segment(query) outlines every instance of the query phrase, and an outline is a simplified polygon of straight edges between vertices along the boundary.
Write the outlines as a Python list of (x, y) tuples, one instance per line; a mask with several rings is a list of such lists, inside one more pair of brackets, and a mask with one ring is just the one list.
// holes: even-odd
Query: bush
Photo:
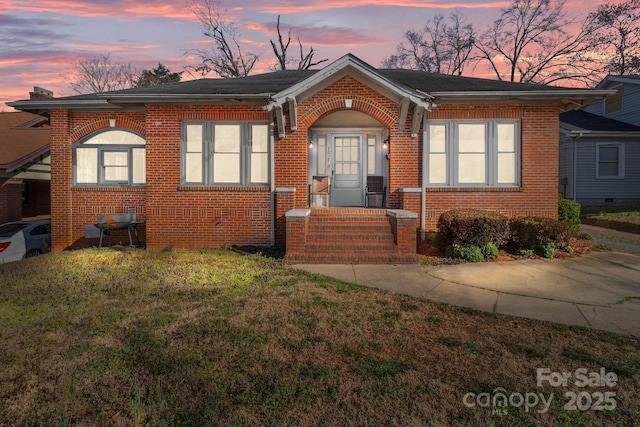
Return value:
[(570, 225), (572, 235), (576, 235), (579, 233), (581, 221), (580, 220), (581, 208), (580, 204), (571, 200), (565, 199), (559, 194), (558, 203), (558, 219), (563, 222), (564, 222)]
[(568, 224), (555, 219), (540, 217), (527, 217), (523, 218), (513, 218), (509, 221), (510, 225), (510, 244), (517, 249), (523, 248), (530, 249), (534, 249), (538, 246), (542, 245), (551, 244), (555, 247), (563, 244), (567, 244), (571, 235), (571, 230)]
[(482, 251), (479, 246), (473, 245), (461, 245), (455, 244), (447, 246), (445, 252), (447, 257), (461, 259), (466, 260), (472, 262), (480, 262), (484, 260), (484, 257)]
[(504, 243), (509, 235), (509, 222), (507, 217), (497, 212), (472, 209), (456, 209), (445, 212), (439, 217), (438, 224), (439, 235), (444, 246), (451, 245), (472, 246), (485, 247), (488, 243), (493, 243), (498, 246)]
[(550, 242), (546, 242), (546, 243), (537, 244), (534, 249), (534, 252), (538, 255), (545, 258), (553, 258), (555, 255), (555, 247), (554, 243)]
[(492, 242), (488, 243), (488, 244), (481, 248), (482, 253), (485, 258), (490, 259), (494, 259), (498, 257), (499, 253), (498, 247)]

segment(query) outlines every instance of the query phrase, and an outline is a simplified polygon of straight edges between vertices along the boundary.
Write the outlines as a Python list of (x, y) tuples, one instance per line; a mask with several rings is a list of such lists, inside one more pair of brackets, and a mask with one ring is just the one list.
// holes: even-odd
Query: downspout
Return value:
[(269, 170), (270, 175), (269, 180), (270, 184), (271, 204), (271, 246), (275, 246), (276, 242), (276, 224), (277, 206), (276, 208), (277, 196), (275, 190), (275, 145), (274, 124), (273, 126), (274, 118), (273, 111), (270, 111), (270, 147)]
[(428, 114), (433, 108), (437, 106), (435, 103), (431, 102), (426, 109), (426, 112), (423, 116), (422, 124), (423, 132), (423, 145), (422, 149), (423, 153), (422, 160), (422, 174), (421, 197), (421, 239), (422, 241), (426, 240), (426, 201), (427, 175), (427, 168), (426, 166), (428, 161), (427, 144), (427, 134)]
[(425, 114), (423, 120), (423, 145), (422, 149), (423, 153), (422, 160), (422, 170), (421, 213), (421, 240), (424, 241), (426, 240), (426, 198), (427, 176), (427, 167), (426, 167), (428, 159), (427, 146), (427, 114)]

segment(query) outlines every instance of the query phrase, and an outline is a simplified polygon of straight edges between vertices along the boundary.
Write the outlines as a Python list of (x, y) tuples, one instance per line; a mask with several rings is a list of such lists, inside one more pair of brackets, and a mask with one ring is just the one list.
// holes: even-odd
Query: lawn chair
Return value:
[[(376, 207), (385, 207), (386, 197), (386, 186), (384, 186), (384, 177), (376, 175), (368, 175), (367, 178), (367, 183), (365, 191), (365, 206), (367, 207), (371, 206), (369, 201), (371, 197), (374, 197), (375, 202), (374, 205)], [(379, 199), (381, 199), (381, 203), (377, 204)]]

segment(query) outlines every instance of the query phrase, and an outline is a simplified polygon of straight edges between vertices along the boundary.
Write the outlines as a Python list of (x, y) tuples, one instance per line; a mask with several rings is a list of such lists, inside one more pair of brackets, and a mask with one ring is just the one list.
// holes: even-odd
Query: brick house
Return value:
[(50, 166), (49, 149), (50, 131), (47, 119), (39, 115), (26, 112), (0, 112), (0, 224), (32, 217), (46, 216), (50, 215)]
[[(434, 230), (439, 214), (452, 208), (469, 207), (497, 210), (511, 216), (536, 215), (557, 216), (559, 112), (603, 98), (609, 91), (562, 88), (432, 74), (418, 71), (377, 69), (349, 54), (320, 70), (283, 71), (234, 79), (204, 79), (144, 88), (39, 101), (18, 101), (11, 104), (14, 108), (50, 115), (52, 168), (52, 245), (54, 251), (85, 244), (84, 229), (101, 214), (131, 211), (146, 221), (142, 233), (148, 248), (197, 248), (211, 246), (285, 244), (290, 261), (358, 262), (406, 262), (414, 260), (419, 231)], [(367, 191), (369, 177), (380, 177), (384, 194), (371, 197)], [(326, 183), (325, 188), (316, 188), (315, 182)]]

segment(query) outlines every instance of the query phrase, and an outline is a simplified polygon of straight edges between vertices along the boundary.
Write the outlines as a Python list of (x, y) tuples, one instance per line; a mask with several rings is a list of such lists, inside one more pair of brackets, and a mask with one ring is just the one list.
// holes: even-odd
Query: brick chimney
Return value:
[(49, 99), (54, 97), (52, 91), (36, 86), (35, 86), (32, 92), (29, 92), (30, 98), (30, 100), (45, 99)]

